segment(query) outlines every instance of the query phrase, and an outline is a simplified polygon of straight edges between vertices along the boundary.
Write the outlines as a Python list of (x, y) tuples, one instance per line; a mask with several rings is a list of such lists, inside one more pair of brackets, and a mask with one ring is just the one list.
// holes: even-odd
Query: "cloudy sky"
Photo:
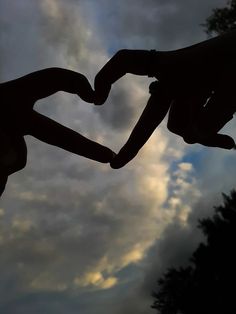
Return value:
[[(25, 169), (9, 178), (7, 188), (0, 202), (0, 312), (6, 314), (36, 313), (65, 314), (100, 314), (153, 313), (151, 293), (159, 276), (170, 266), (184, 265), (202, 237), (196, 226), (199, 218), (210, 215), (213, 211), (212, 207), (221, 201), (221, 192), (228, 193), (235, 185), (235, 152), (204, 148), (199, 145), (187, 146), (181, 139), (169, 133), (164, 122), (137, 157), (122, 169), (114, 170), (107, 165), (99, 164), (40, 142), (30, 136), (26, 138), (28, 149), (28, 163)], [(210, 14), (213, 8), (225, 6), (226, 0), (118, 0), (0, 0), (0, 81), (6, 81), (43, 68), (55, 66), (67, 68), (86, 74), (92, 85), (95, 74), (117, 50), (123, 48), (169, 50), (187, 46), (207, 38), (201, 25)], [(98, 108), (84, 102), (73, 95), (59, 93), (37, 103), (36, 110), (118, 151), (124, 142), (148, 99), (148, 86), (152, 80), (128, 75), (115, 84), (109, 98), (104, 106)], [(235, 130), (234, 123), (227, 125), (227, 131), (232, 134)]]

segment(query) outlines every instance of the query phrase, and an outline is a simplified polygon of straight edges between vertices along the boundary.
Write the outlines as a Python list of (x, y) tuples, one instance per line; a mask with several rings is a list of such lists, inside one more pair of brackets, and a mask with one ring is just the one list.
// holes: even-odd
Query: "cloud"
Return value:
[(2, 218), (4, 216), (5, 212), (3, 208), (0, 208), (0, 218)]
[(76, 277), (74, 280), (75, 285), (78, 286), (86, 287), (92, 285), (90, 286), (94, 286), (100, 289), (108, 289), (114, 286), (117, 282), (117, 278), (115, 277), (110, 277), (104, 278), (104, 277), (101, 272), (87, 272), (81, 279), (80, 277)]
[[(215, 204), (216, 192), (230, 188), (233, 183), (234, 163), (234, 153), (204, 150), (198, 146), (188, 147), (177, 136), (168, 134), (164, 122), (133, 161), (119, 171), (112, 170), (107, 166), (84, 159), (37, 141), (28, 137), (28, 163), (26, 169), (10, 177), (7, 189), (1, 201), (0, 220), (0, 241), (1, 251), (0, 266), (2, 270), (0, 289), (1, 295), (0, 312), (16, 314), (37, 312), (64, 313), (73, 314), (79, 311), (89, 314), (109, 312), (124, 313), (129, 312), (146, 313), (151, 301), (150, 293), (155, 284), (155, 280), (168, 266), (184, 263), (201, 236), (195, 227), (198, 217), (212, 212), (210, 204)], [(118, 48), (172, 49), (200, 40), (205, 36), (198, 24), (204, 21), (211, 8), (224, 1), (209, 1), (195, 5), (192, 1), (147, 1), (143, 7), (143, 1), (66, 1), (44, 0), (36, 3), (28, 0), (13, 3), (6, 0), (1, 2), (0, 14), (1, 80), (7, 80), (44, 67), (53, 66), (69, 67), (87, 74), (91, 83), (96, 73)], [(103, 107), (95, 108), (68, 94), (60, 93), (35, 105), (37, 110), (93, 139), (110, 146), (117, 151), (127, 139), (130, 131), (147, 101), (150, 80), (127, 75), (114, 86), (107, 102)], [(222, 178), (229, 172), (227, 182)], [(202, 205), (209, 198), (208, 205)]]
[[(110, 5), (108, 0), (103, 0), (98, 2), (100, 8), (97, 22), (101, 31), (101, 37), (107, 42), (110, 48), (109, 42), (113, 44), (113, 49), (119, 49), (119, 47), (135, 49), (154, 49), (167, 50), (180, 48), (184, 45), (189, 45), (204, 39), (205, 36), (200, 25), (205, 22), (205, 19), (212, 13), (212, 8), (225, 6), (226, 1), (222, 0), (214, 1), (210, 0), (199, 3), (194, 3), (191, 1), (182, 0), (177, 2), (173, 0), (166, 1), (158, 0), (159, 1), (151, 0), (145, 1), (145, 7), (142, 0), (128, 2), (124, 1)], [(114, 45), (114, 38), (116, 39)]]

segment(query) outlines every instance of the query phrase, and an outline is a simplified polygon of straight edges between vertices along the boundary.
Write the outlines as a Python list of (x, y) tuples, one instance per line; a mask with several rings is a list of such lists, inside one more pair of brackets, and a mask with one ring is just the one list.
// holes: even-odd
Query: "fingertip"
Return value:
[(111, 168), (114, 169), (119, 169), (123, 167), (126, 163), (119, 161), (121, 160), (116, 160), (116, 158), (113, 158), (110, 163)]
[(99, 101), (95, 101), (93, 102), (95, 106), (100, 106), (104, 104), (104, 102)]
[(117, 169), (120, 167), (117, 167), (117, 164), (115, 160), (116, 160), (117, 154), (113, 152), (112, 159), (110, 161), (110, 167), (113, 169)]
[(97, 87), (95, 84), (95, 99), (94, 104), (98, 106), (103, 105), (107, 99), (111, 89), (111, 85), (103, 85), (99, 86), (97, 83)]
[(114, 158), (116, 157), (116, 153), (111, 150), (112, 149), (107, 148), (106, 157), (104, 162), (107, 163), (111, 163)]
[(77, 94), (79, 98), (80, 98), (84, 101), (88, 103), (93, 104), (94, 102), (94, 97), (92, 95), (88, 96), (89, 95), (81, 95)]
[(234, 141), (232, 142), (234, 143), (232, 143), (230, 148), (228, 149), (231, 149), (236, 150), (236, 145)]
[(118, 169), (122, 168), (122, 165), (117, 165), (116, 163), (110, 162), (110, 167), (113, 169)]
[(223, 142), (223, 148), (231, 150), (232, 149), (236, 149), (236, 145), (233, 139), (234, 138), (230, 138), (232, 137), (226, 135)]
[(94, 103), (95, 99), (95, 91), (94, 91), (86, 77), (85, 77), (81, 84), (78, 84), (77, 87), (77, 91), (76, 93), (80, 99), (81, 98), (84, 101), (90, 103)]
[(103, 95), (102, 95), (95, 90), (94, 95), (94, 105), (98, 106), (103, 105), (107, 97), (106, 97)]
[(108, 96), (108, 94), (104, 95), (97, 95), (95, 90), (94, 103), (96, 106), (100, 106), (104, 104)]

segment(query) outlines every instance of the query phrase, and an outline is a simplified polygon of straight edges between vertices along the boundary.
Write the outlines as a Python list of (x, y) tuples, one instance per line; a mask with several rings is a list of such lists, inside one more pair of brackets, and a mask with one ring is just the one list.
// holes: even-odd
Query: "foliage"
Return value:
[[(215, 213), (213, 217), (204, 219), (199, 222), (199, 227), (206, 238), (206, 242), (200, 244), (190, 259), (190, 264), (188, 267), (172, 268), (167, 271), (162, 278), (158, 280), (157, 291), (153, 293), (154, 301), (152, 308), (161, 314), (236, 314), (235, 288), (236, 278), (236, 258), (234, 242), (236, 238), (236, 192), (234, 189), (229, 196), (223, 194), (223, 204), (215, 208)], [(209, 35), (213, 33), (220, 35), (228, 31), (236, 29), (236, 0), (230, 0), (225, 8), (216, 8), (203, 25), (206, 31)]]
[(214, 9), (212, 14), (208, 17), (205, 24), (203, 24), (207, 33), (210, 34), (215, 33), (219, 35), (231, 30), (236, 29), (236, 0), (230, 0), (225, 8), (218, 8)]
[(232, 191), (229, 196), (223, 194), (223, 205), (215, 207), (215, 213), (213, 217), (204, 219), (199, 222), (199, 227), (203, 232), (206, 238), (206, 242), (200, 244), (190, 259), (190, 266), (177, 269), (171, 267), (158, 282), (158, 291), (153, 294), (155, 300), (152, 308), (156, 309), (161, 314), (203, 314), (207, 313), (222, 314), (236, 314), (235, 292), (236, 274), (236, 258), (234, 242), (236, 238), (236, 191)]

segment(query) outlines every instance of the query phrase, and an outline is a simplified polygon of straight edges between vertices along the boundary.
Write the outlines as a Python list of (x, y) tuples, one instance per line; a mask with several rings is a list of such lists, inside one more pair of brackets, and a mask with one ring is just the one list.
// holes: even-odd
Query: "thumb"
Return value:
[(129, 162), (138, 154), (138, 150), (136, 150), (128, 149), (126, 145), (120, 150), (120, 151), (110, 162), (110, 164), (111, 168), (116, 169), (122, 168), (124, 166)]
[(74, 84), (74, 89), (79, 97), (84, 101), (89, 103), (93, 103), (94, 101), (94, 92), (87, 78), (84, 76), (80, 74), (79, 78), (81, 78), (76, 82)]

